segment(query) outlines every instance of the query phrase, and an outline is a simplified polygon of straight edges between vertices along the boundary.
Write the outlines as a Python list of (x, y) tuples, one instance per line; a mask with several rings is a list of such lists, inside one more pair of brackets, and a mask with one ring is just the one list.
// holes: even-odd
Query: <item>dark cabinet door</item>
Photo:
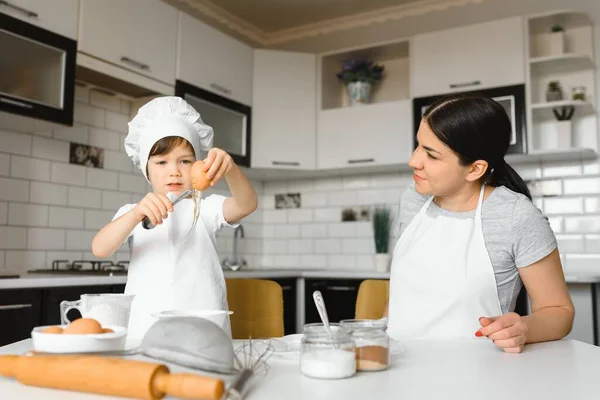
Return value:
[(120, 284), (122, 285), (117, 285), (113, 286), (112, 291), (114, 293), (124, 293), (125, 289), (125, 284)]
[(0, 291), (0, 346), (10, 344), (30, 337), (33, 328), (42, 325), (42, 289), (6, 289)]
[[(43, 302), (43, 325), (58, 325), (61, 323), (60, 310), (60, 303), (65, 300), (71, 301), (78, 300), (82, 294), (113, 293), (114, 285), (95, 285), (91, 286), (59, 287), (46, 289), (45, 292)], [(67, 315), (70, 320), (73, 320), (82, 317), (77, 310), (71, 310)]]
[(284, 321), (284, 331), (285, 335), (293, 334), (297, 332), (296, 321), (297, 288), (297, 278), (281, 278), (279, 279), (270, 279), (276, 282), (282, 287), (283, 295)]
[(321, 322), (321, 320), (313, 300), (313, 291), (318, 290), (322, 292), (330, 322), (338, 322), (343, 319), (353, 319), (355, 315), (355, 308), (359, 285), (364, 280), (348, 279), (306, 279), (305, 284), (305, 323)]

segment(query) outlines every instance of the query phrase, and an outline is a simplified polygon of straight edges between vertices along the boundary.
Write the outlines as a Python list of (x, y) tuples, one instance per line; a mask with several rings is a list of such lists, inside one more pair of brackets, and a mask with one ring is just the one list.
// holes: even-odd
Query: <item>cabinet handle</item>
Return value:
[(477, 80), (476, 81), (460, 83), (452, 84), (449, 85), (452, 89), (464, 87), (481, 85), (481, 81)]
[(31, 18), (36, 19), (40, 18), (38, 14), (34, 12), (21, 7), (4, 0), (0, 0), (0, 6), (5, 6), (9, 8), (11, 8), (26, 15)]
[(274, 165), (289, 166), (300, 166), (300, 164), (299, 162), (295, 162), (277, 161), (272, 161), (273, 166)]
[(356, 291), (357, 289), (356, 287), (344, 286), (329, 286), (328, 285), (327, 290), (334, 291)]
[(146, 71), (150, 71), (150, 66), (146, 64), (140, 62), (124, 56), (122, 57), (121, 58), (121, 62), (125, 63)]
[(2, 97), (0, 97), (0, 102), (13, 105), (24, 108), (31, 109), (33, 108), (33, 106), (29, 104), (14, 100)]
[(209, 86), (214, 89), (228, 95), (231, 95), (231, 91), (225, 87), (215, 83), (210, 83), (210, 85)]
[(3, 310), (13, 310), (17, 309), (30, 308), (34, 306), (31, 304), (15, 304), (13, 305), (4, 305), (0, 306), (0, 311)]
[(349, 159), (348, 162), (350, 164), (366, 163), (370, 163), (375, 162), (375, 159), (373, 158), (367, 158), (365, 159)]
[(289, 285), (284, 286), (280, 287), (282, 288), (282, 291), (290, 290), (293, 288)]

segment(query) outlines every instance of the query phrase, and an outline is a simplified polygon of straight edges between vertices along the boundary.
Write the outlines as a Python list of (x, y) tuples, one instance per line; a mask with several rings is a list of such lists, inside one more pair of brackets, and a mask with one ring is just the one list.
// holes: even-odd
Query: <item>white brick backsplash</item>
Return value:
[(402, 174), (394, 173), (389, 173), (385, 174), (377, 174), (373, 175), (372, 180), (372, 187), (391, 188), (399, 188), (402, 190), (413, 181), (412, 173), (406, 173)]
[(540, 165), (536, 164), (532, 164), (528, 165), (518, 165), (513, 167), (518, 173), (525, 181), (538, 179), (542, 177), (542, 171)]
[(120, 111), (121, 114), (130, 115), (131, 111), (131, 102), (126, 100), (121, 100)]
[(323, 255), (300, 255), (300, 267), (310, 269), (321, 269), (327, 267), (327, 256)]
[(298, 255), (275, 255), (274, 260), (275, 266), (279, 267), (288, 268), (298, 267), (300, 263), (300, 256)]
[(111, 221), (115, 214), (114, 212), (104, 211), (99, 211), (85, 210), (85, 229), (92, 230), (94, 229), (98, 230), (102, 228)]
[(373, 236), (373, 232), (372, 223), (369, 221), (358, 221), (356, 222), (348, 222), (351, 224), (355, 226), (355, 230), (356, 236), (361, 238), (366, 237), (371, 237)]
[(263, 238), (263, 226), (262, 221), (261, 219), (260, 223), (246, 223), (244, 224), (245, 236), (248, 238)]
[(275, 236), (278, 238), (300, 238), (300, 225), (292, 224), (285, 224), (283, 225), (275, 225)]
[(51, 162), (32, 158), (17, 156), (11, 156), (11, 176), (17, 178), (21, 178), (40, 181), (50, 181), (50, 163)]
[(288, 241), (288, 254), (308, 254), (313, 253), (313, 241), (309, 239), (294, 239)]
[(559, 180), (551, 180), (547, 181), (533, 181), (528, 185), (532, 196), (557, 196), (562, 195), (562, 182)]
[(574, 198), (545, 198), (543, 204), (543, 209), (545, 214), (577, 214), (583, 212), (583, 199), (579, 197)]
[(584, 253), (584, 239), (583, 235), (555, 235), (558, 242), (558, 248), (561, 253)]
[(304, 238), (322, 238), (326, 237), (327, 233), (327, 225), (323, 224), (305, 224), (301, 226), (301, 236)]
[(24, 180), (20, 180), (4, 178), (0, 178), (0, 200), (15, 201), (21, 201), (25, 202), (29, 200), (29, 182)]
[(374, 268), (374, 264), (373, 255), (357, 255), (359, 256), (355, 256), (357, 261), (357, 269), (362, 271), (369, 270), (373, 270)]
[(591, 235), (585, 235), (585, 252), (590, 253), (600, 253), (600, 235), (589, 234)]
[(5, 225), (7, 224), (8, 216), (7, 217), (8, 211), (8, 203), (4, 202), (0, 202), (0, 225)]
[(75, 208), (57, 207), (53, 206), (50, 207), (49, 226), (52, 228), (71, 228), (80, 229), (84, 227), (84, 210)]
[(335, 191), (328, 194), (328, 204), (332, 206), (353, 206), (357, 205), (358, 195), (357, 191)]
[(384, 189), (378, 190), (364, 190), (358, 191), (357, 200), (356, 204), (364, 205), (368, 205), (377, 204), (387, 203), (388, 199), (388, 191)]
[(600, 272), (600, 254), (566, 254), (566, 265), (564, 269), (566, 274), (588, 273), (592, 273), (596, 274)]
[(571, 179), (564, 179), (564, 194), (600, 194), (600, 178), (594, 177), (595, 178)]
[(337, 190), (342, 189), (343, 186), (341, 177), (334, 177), (332, 178), (327, 178), (319, 179), (315, 180), (315, 190), (320, 191), (324, 191)]
[(341, 208), (320, 208), (314, 210), (314, 222), (337, 222), (341, 221)]
[(91, 189), (68, 187), (68, 205), (73, 206), (87, 208), (101, 208), (102, 192), (98, 190)]
[(87, 168), (87, 187), (114, 190), (118, 189), (118, 173), (95, 168)]
[[(240, 239), (238, 242), (239, 250), (244, 257), (250, 254), (262, 254), (262, 241), (258, 239), (248, 238), (247, 237), (244, 239)], [(233, 245), (229, 248), (232, 252)]]
[(120, 134), (115, 132), (109, 131), (105, 129), (90, 128), (89, 141), (91, 145), (111, 150), (119, 151), (120, 147)]
[(75, 100), (79, 102), (85, 103), (89, 103), (90, 93), (90, 89), (87, 87), (81, 86), (76, 83), (75, 88)]
[(57, 260), (66, 260), (70, 261), (83, 259), (83, 252), (55, 251), (47, 251), (46, 256), (47, 268), (51, 268), (52, 264), (52, 261)]
[(34, 250), (65, 250), (65, 231), (61, 229), (30, 228), (29, 228), (27, 231), (27, 248)]
[(585, 211), (587, 213), (596, 213), (600, 212), (600, 197), (587, 197), (584, 199)]
[(342, 252), (345, 254), (369, 254), (374, 252), (373, 240), (367, 239), (342, 239)]
[(7, 154), (0, 154), (0, 176), (9, 176), (10, 168), (10, 162), (11, 156)]
[(342, 176), (342, 187), (345, 189), (361, 189), (370, 187), (373, 178), (369, 175), (362, 175), (358, 176)]
[(582, 174), (582, 164), (579, 160), (575, 162), (555, 163), (547, 165), (542, 164), (542, 178), (551, 178), (573, 176), (577, 176)]
[(264, 239), (263, 244), (263, 248), (264, 254), (270, 255), (281, 254), (287, 254), (288, 250), (288, 244), (286, 240), (280, 239)]
[(301, 203), (303, 208), (323, 207), (327, 205), (327, 197), (325, 193), (319, 192), (313, 193), (302, 193), (301, 198)]
[(0, 244), (3, 249), (27, 249), (27, 228), (18, 227), (0, 226)]
[(34, 203), (48, 204), (55, 205), (67, 205), (67, 187), (50, 183), (35, 182), (31, 182), (31, 201)]
[(265, 238), (274, 238), (275, 236), (275, 225), (264, 225), (262, 231), (262, 237)]
[(41, 269), (46, 268), (46, 252), (38, 251), (6, 251), (5, 262), (5, 267), (9, 269), (19, 269), (22, 271), (26, 271), (36, 269)]
[(352, 222), (342, 222), (340, 223), (328, 224), (328, 236), (334, 238), (339, 238), (356, 237), (356, 224)]
[(89, 93), (89, 104), (107, 110), (115, 111), (116, 112), (120, 112), (121, 105), (121, 101), (118, 97), (114, 96), (92, 89)]
[(288, 181), (269, 181), (264, 183), (263, 189), (263, 193), (264, 195), (268, 195), (283, 194), (288, 193), (287, 182)]
[(0, 268), (4, 268), (5, 264), (4, 266), (5, 251), (1, 250), (0, 253)]
[(265, 225), (266, 224), (284, 223), (287, 222), (287, 211), (285, 210), (264, 210), (263, 215)]
[(248, 223), (262, 223), (263, 219), (263, 214), (261, 210), (256, 210), (249, 215), (244, 218), (242, 222), (245, 224)]
[(116, 257), (116, 253), (111, 256), (102, 258), (101, 257), (97, 257), (91, 252), (84, 252), (83, 255), (83, 259), (87, 260), (98, 261), (112, 261), (114, 262)]
[(89, 144), (89, 131), (88, 126), (76, 123), (71, 127), (59, 128), (53, 130), (53, 137), (56, 139), (63, 140), (68, 142), (72, 142), (85, 144)]
[(559, 233), (563, 232), (563, 217), (549, 217), (548, 219), (550, 226), (554, 233)]
[(313, 222), (313, 210), (307, 209), (292, 209), (288, 211), (288, 222), (292, 223)]
[(132, 195), (127, 193), (116, 192), (104, 191), (102, 194), (102, 208), (106, 210), (112, 210), (115, 212), (121, 207), (127, 204), (132, 204)]
[(267, 255), (263, 254), (263, 255), (256, 257), (255, 263), (258, 266), (266, 268), (270, 268), (273, 267), (274, 263), (274, 256), (270, 255)]
[(328, 255), (328, 267), (330, 268), (346, 270), (356, 269), (357, 264), (357, 260), (355, 256), (347, 255)]
[(117, 132), (124, 133), (128, 133), (128, 126), (129, 118), (128, 116), (109, 111), (106, 111), (105, 124), (106, 128)]
[(24, 155), (31, 155), (32, 140), (32, 136), (22, 133), (17, 133), (4, 131), (0, 130), (0, 143), (2, 143), (1, 151), (9, 153)]
[(312, 179), (301, 179), (303, 180), (289, 181), (287, 185), (288, 189), (287, 188), (288, 192), (292, 193), (299, 192), (301, 193), (309, 191), (313, 191), (315, 186), (315, 181)]
[(592, 160), (590, 161), (584, 161), (583, 164), (583, 174), (586, 175), (596, 175), (600, 174), (600, 164), (598, 160)]
[(32, 155), (35, 157), (67, 163), (69, 160), (69, 154), (70, 144), (64, 141), (37, 137), (33, 137), (33, 146)]
[(600, 232), (600, 216), (582, 216), (580, 217), (565, 217), (565, 232), (570, 233), (596, 233)]
[(119, 191), (131, 192), (141, 194), (146, 194), (149, 190), (147, 182), (144, 176), (140, 172), (140, 175), (134, 175), (124, 174), (120, 173), (119, 176)]
[(9, 203), (8, 220), (8, 225), (23, 226), (29, 226), (48, 227), (48, 206), (42, 205), (35, 205), (20, 203)]
[[(258, 196), (259, 202), (259, 208), (265, 210), (271, 210), (275, 209), (275, 196), (270, 194), (268, 195), (264, 195)], [(302, 206), (305, 207), (304, 202), (305, 204), (304, 196), (303, 194), (301, 197)]]
[(104, 170), (113, 170), (123, 172), (133, 172), (133, 165), (131, 159), (125, 154), (117, 151), (105, 150), (104, 153)]
[(126, 134), (120, 134), (120, 144), (119, 151), (124, 153), (126, 152), (125, 147), (125, 140)]
[(95, 231), (70, 230), (67, 231), (66, 246), (67, 250), (82, 250), (87, 251), (91, 250), (91, 246), (93, 238), (97, 232)]
[(99, 108), (90, 106), (79, 102), (75, 102), (74, 109), (74, 121), (93, 126), (98, 127), (104, 127), (105, 114), (104, 110)]
[(73, 165), (58, 163), (52, 163), (51, 170), (51, 181), (57, 183), (76, 185), (84, 186), (86, 182), (86, 168), (82, 166)]
[(543, 203), (543, 198), (539, 197), (537, 198), (533, 198), (532, 201), (535, 206), (542, 211), (544, 210)]
[(334, 254), (342, 252), (342, 243), (340, 239), (321, 239), (319, 240), (315, 240), (314, 245), (314, 254)]

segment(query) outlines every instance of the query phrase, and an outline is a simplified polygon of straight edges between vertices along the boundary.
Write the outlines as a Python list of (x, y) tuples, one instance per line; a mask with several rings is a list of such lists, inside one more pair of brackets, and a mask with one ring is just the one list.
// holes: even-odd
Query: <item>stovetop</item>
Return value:
[(129, 263), (129, 261), (120, 261), (116, 262), (110, 261), (86, 260), (75, 260), (71, 262), (68, 260), (53, 260), (51, 269), (39, 269), (27, 271), (30, 273), (58, 274), (71, 275), (99, 275), (103, 276), (108, 275), (126, 275)]

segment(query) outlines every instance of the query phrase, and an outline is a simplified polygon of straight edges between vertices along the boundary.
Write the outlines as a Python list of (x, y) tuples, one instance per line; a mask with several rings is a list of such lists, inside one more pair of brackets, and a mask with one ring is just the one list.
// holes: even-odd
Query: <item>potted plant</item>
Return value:
[(551, 32), (549, 42), (549, 49), (551, 55), (559, 55), (564, 53), (565, 49), (565, 35), (564, 28), (560, 25), (553, 25), (551, 28)]
[(548, 102), (559, 101), (563, 99), (563, 96), (562, 87), (559, 81), (550, 81), (548, 84), (546, 95), (546, 99)]
[(382, 79), (384, 68), (382, 65), (378, 65), (371, 61), (363, 59), (355, 59), (351, 60), (347, 60), (343, 62), (343, 69), (336, 75), (346, 86), (349, 94), (350, 100), (352, 106), (367, 104), (370, 102), (372, 87)]
[(389, 253), (389, 245), (392, 219), (390, 209), (385, 207), (376, 207), (373, 213), (373, 226), (375, 246), (376, 253), (374, 256), (374, 266), (376, 271), (383, 272), (387, 272), (390, 266), (391, 256)]

